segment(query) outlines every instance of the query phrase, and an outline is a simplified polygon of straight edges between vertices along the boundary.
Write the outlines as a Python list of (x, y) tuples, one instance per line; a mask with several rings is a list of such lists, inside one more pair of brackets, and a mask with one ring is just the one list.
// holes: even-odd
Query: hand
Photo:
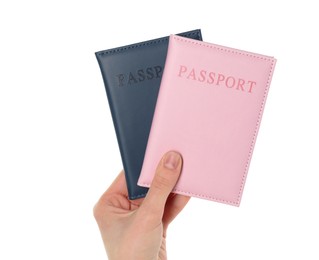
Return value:
[(176, 152), (170, 151), (164, 155), (157, 167), (153, 181), (146, 197), (142, 199), (132, 201), (128, 199), (128, 194), (126, 186), (125, 178), (123, 170), (97, 203), (94, 208), (94, 215), (99, 227), (107, 254), (110, 260), (162, 260), (167, 259), (166, 246), (165, 242), (167, 229), (172, 220), (177, 216), (191, 198), (185, 196), (171, 193), (179, 177), (182, 167), (182, 158), (180, 154)]

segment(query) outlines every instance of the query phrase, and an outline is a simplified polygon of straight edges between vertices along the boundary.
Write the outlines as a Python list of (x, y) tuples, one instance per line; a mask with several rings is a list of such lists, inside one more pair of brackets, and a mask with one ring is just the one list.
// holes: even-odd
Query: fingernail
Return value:
[(177, 168), (179, 164), (181, 158), (179, 154), (179, 153), (171, 151), (166, 154), (164, 160), (164, 167), (168, 169), (173, 170)]

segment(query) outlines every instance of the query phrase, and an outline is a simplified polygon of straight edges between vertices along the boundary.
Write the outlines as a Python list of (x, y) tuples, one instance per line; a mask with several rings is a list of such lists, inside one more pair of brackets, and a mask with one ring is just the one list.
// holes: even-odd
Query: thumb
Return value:
[(168, 151), (162, 158), (157, 167), (155, 175), (148, 192), (142, 204), (140, 209), (149, 212), (145, 214), (153, 213), (159, 217), (158, 220), (162, 218), (167, 198), (171, 192), (177, 182), (181, 172), (182, 166), (182, 159), (181, 155), (177, 152), (173, 151)]

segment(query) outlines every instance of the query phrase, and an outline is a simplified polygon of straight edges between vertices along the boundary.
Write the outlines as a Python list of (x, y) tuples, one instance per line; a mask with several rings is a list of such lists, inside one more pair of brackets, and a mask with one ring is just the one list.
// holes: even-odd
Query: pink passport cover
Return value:
[(183, 169), (180, 178), (172, 192), (211, 200), (232, 205), (239, 206), (253, 150), (276, 60), (271, 57), (230, 48), (171, 35), (166, 62), (143, 165), (138, 185), (149, 187), (152, 181), (157, 164), (165, 152), (172, 150), (180, 152), (183, 157)]

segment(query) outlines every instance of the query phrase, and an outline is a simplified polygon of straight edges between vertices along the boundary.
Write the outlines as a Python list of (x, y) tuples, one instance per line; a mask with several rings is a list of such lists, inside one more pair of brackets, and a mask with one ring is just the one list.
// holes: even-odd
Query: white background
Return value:
[(168, 235), (168, 251), (170, 259), (319, 259), (319, 177), (319, 133), (318, 34), (319, 14), (314, 1), (172, 1), (168, 4), (162, 1), (61, 1), (30, 1), (2, 1), (0, 5), (0, 231), (0, 259), (106, 259), (100, 235), (92, 213), (93, 205), (122, 168), (121, 162), (101, 74), (93, 52), (201, 27), (205, 41), (273, 56), (278, 59), (240, 208), (194, 198), (171, 226)]

